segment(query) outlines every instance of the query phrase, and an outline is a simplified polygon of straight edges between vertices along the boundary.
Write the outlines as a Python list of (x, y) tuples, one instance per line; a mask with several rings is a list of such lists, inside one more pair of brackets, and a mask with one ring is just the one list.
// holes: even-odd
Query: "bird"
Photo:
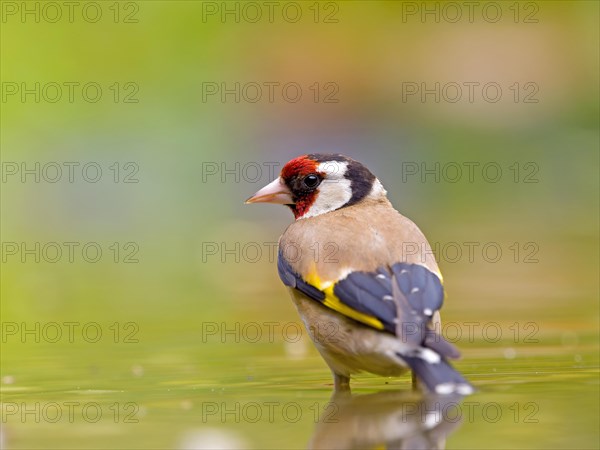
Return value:
[(286, 163), (277, 178), (247, 199), (246, 203), (268, 203), (286, 205), (294, 215), (294, 219), (279, 239), (277, 266), (279, 277), (288, 290), (311, 339), (332, 372), (335, 392), (350, 391), (350, 380), (353, 375), (364, 372), (387, 377), (396, 376), (412, 371), (413, 387), (435, 394), (471, 394), (475, 389), (447, 360), (459, 358), (460, 352), (441, 335), (441, 321), (439, 312), (445, 297), (442, 276), (428, 241), (417, 226), (393, 207), (381, 182), (365, 165), (344, 155), (312, 153), (299, 156)]

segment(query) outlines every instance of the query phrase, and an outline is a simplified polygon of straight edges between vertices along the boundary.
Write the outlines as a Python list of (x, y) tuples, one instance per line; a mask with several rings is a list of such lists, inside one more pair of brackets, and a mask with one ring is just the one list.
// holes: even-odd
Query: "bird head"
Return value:
[(308, 154), (296, 158), (288, 162), (282, 169), (279, 177), (261, 189), (248, 199), (245, 203), (272, 203), (286, 205), (291, 209), (296, 219), (312, 217), (342, 208), (356, 204), (367, 198), (385, 198), (386, 192), (377, 178), (363, 165), (357, 161), (339, 154)]

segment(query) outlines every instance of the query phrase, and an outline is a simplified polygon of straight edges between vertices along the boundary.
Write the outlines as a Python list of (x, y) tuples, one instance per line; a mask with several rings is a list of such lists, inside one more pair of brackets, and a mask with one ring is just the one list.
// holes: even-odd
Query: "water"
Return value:
[[(139, 342), (115, 343), (112, 335), (95, 343), (31, 343), (28, 354), (16, 351), (9, 338), (2, 364), (2, 448), (266, 448), (380, 448), (387, 444), (388, 448), (480, 448), (598, 448), (598, 350), (593, 333), (537, 335), (538, 343), (514, 343), (511, 337), (492, 344), (486, 339), (463, 343), (463, 359), (455, 364), (479, 390), (466, 398), (424, 397), (411, 391), (409, 377), (390, 379), (361, 374), (352, 384), (352, 398), (333, 397), (329, 371), (304, 336), (295, 344), (274, 336), (255, 343), (246, 341), (251, 335), (233, 335), (203, 337), (201, 333), (192, 333), (185, 339), (140, 335)], [(512, 325), (500, 322), (504, 333)]]

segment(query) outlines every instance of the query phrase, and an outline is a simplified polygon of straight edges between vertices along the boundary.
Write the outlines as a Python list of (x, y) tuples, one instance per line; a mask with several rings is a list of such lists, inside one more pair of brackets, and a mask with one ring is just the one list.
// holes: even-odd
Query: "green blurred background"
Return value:
[[(368, 1), (276, 3), (271, 21), (265, 3), (157, 1), (78, 3), (70, 20), (68, 7), (58, 2), (62, 17), (54, 22), (56, 7), (45, 2), (2, 2), (1, 34), (1, 186), (2, 444), (9, 448), (136, 448), (199, 447), (304, 448), (315, 426), (307, 407), (328, 402), (330, 374), (305, 335), (295, 344), (278, 332), (268, 340), (263, 323), (300, 323), (279, 279), (269, 250), (292, 218), (283, 207), (242, 205), (244, 200), (271, 179), (265, 163), (276, 163), (277, 170), (292, 157), (311, 152), (341, 152), (364, 162), (383, 182), (395, 207), (414, 220), (441, 251), (440, 263), (448, 293), (442, 316), (465, 331), (467, 322), (500, 324), (503, 337), (496, 343), (480, 333), (457, 340), (464, 358), (456, 364), (479, 389), (474, 402), (500, 402), (507, 418), (512, 404), (538, 404), (537, 423), (508, 419), (493, 424), (480, 415), (466, 423), (448, 439), (448, 448), (598, 447), (599, 6), (595, 1), (499, 2), (484, 14), (487, 2), (477, 2), (471, 21), (465, 3)], [(218, 414), (204, 421), (203, 406), (208, 402), (300, 402), (305, 413), (301, 420), (219, 420)], [(52, 422), (9, 413), (14, 405), (67, 401), (99, 403), (105, 416), (95, 424), (81, 418)], [(53, 343), (34, 331), (52, 322), (98, 323), (104, 335), (92, 344), (79, 335)], [(14, 252), (13, 243), (35, 249), (36, 244), (78, 242), (72, 263), (65, 254), (55, 263)], [(407, 379), (384, 379), (363, 375), (355, 383), (357, 393), (409, 388)], [(220, 333), (255, 321), (264, 333), (257, 342)], [(109, 407), (132, 403), (137, 423), (113, 420)], [(92, 241), (104, 251), (98, 263), (86, 262), (80, 248)], [(279, 86), (296, 82), (303, 91), (298, 102), (287, 101)], [(86, 100), (79, 86), (96, 82), (103, 91), (97, 102)], [(103, 170), (99, 182), (87, 182), (81, 168), (90, 162)], [(225, 83), (230, 89), (240, 82), (240, 99), (205, 90)], [(497, 102), (483, 96), (481, 87), (489, 82), (503, 89)], [(454, 182), (452, 167), (476, 164), (472, 181), (465, 172)], [(480, 249), (490, 242), (503, 253), (494, 263)], [(495, 183), (481, 169), (487, 163), (503, 169)], [(22, 180), (22, 164), (34, 169), (39, 162), (39, 183), (31, 173)], [(410, 94), (412, 87), (434, 89), (439, 82), (438, 94)], [(52, 183), (54, 163), (63, 167), (62, 178)], [(423, 165), (439, 170), (440, 179), (422, 173)], [(70, 183), (64, 162), (78, 164)], [(468, 258), (465, 242), (477, 242), (473, 258)], [(523, 339), (532, 321), (536, 343)], [(449, 256), (452, 242), (464, 251), (460, 257)], [(255, 84), (262, 86), (263, 98), (253, 103)], [(277, 83), (272, 102), (264, 83)], [(62, 86), (62, 96), (56, 102), (52, 82)], [(65, 83), (77, 83), (71, 102)], [(454, 82), (462, 87), (462, 97), (455, 102)], [(207, 324), (216, 324), (219, 333), (207, 335)], [(466, 83), (477, 83), (470, 102)], [(40, 93), (22, 96), (22, 88), (36, 90)], [(23, 7), (40, 12), (23, 16)], [(22, 326), (35, 330), (23, 338)], [(453, 23), (457, 6), (463, 17)], [(137, 262), (124, 262), (132, 251)]]

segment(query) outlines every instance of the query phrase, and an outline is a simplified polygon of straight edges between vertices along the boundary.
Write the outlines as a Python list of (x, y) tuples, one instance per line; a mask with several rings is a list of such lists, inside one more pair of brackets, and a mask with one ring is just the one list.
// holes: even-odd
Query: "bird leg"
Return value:
[(419, 390), (419, 386), (418, 379), (415, 373), (411, 371), (412, 383), (412, 389), (413, 391), (417, 391)]
[(345, 392), (350, 393), (350, 378), (346, 376), (334, 373), (333, 372), (334, 382), (334, 388), (336, 392)]

